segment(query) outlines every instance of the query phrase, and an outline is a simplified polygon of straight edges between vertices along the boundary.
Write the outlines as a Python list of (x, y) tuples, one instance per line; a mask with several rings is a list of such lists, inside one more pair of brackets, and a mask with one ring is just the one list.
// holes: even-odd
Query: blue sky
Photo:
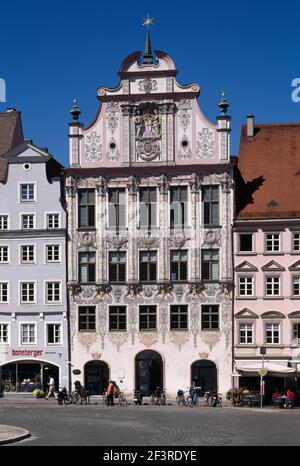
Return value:
[(300, 76), (299, 52), (300, 34), (298, 11), (295, 2), (289, 0), (273, 3), (266, 0), (239, 1), (206, 1), (180, 2), (176, 0), (79, 1), (53, 0), (15, 0), (1, 5), (0, 50), (0, 78), (5, 79), (7, 87), (7, 102), (0, 104), (0, 112), (10, 106), (21, 110), (25, 136), (41, 146), (46, 146), (64, 165), (68, 164), (68, 126), (73, 97), (78, 96), (83, 122), (86, 126), (93, 120), (98, 108), (96, 89), (102, 85), (112, 87), (118, 84), (117, 70), (124, 57), (133, 51), (143, 49), (145, 40), (145, 30), (142, 26), (143, 18), (149, 13), (154, 19), (151, 37), (153, 48), (167, 52), (173, 58), (179, 72), (177, 79), (182, 84), (197, 82), (201, 87), (200, 106), (208, 118), (215, 121), (221, 90), (225, 90), (231, 105), (229, 112), (232, 117), (232, 154), (237, 154), (241, 127), (248, 113), (255, 113), (256, 121), (262, 123), (300, 121), (300, 103), (294, 103), (291, 98), (291, 81)]

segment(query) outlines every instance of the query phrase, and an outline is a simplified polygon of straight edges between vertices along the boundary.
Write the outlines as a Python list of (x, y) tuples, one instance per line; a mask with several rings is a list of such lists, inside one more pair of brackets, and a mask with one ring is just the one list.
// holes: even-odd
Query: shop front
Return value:
[(289, 387), (297, 394), (297, 387), (296, 370), (293, 368), (288, 366), (286, 361), (273, 362), (265, 361), (263, 365), (261, 361), (239, 361), (236, 365), (236, 372), (239, 376), (238, 377), (239, 383), (238, 381), (239, 388), (249, 390), (251, 393), (260, 394), (261, 390), (261, 378), (259, 372), (262, 368), (266, 370), (266, 374), (263, 378), (263, 382), (264, 404), (271, 404), (273, 393), (278, 392), (285, 395)]
[(4, 364), (0, 367), (1, 381), (2, 389), (4, 393), (32, 393), (35, 389), (39, 389), (46, 391), (48, 388), (49, 377), (53, 377), (55, 381), (56, 390), (58, 389), (60, 373), (59, 375), (60, 369), (56, 365), (41, 361), (22, 360), (20, 361), (12, 362)]

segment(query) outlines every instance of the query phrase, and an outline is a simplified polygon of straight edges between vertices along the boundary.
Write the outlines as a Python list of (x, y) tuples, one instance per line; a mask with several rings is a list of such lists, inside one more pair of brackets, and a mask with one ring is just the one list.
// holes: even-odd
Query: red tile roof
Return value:
[(3, 112), (0, 113), (0, 182), (4, 181), (6, 177), (7, 169), (7, 161), (2, 158), (1, 156), (13, 148), (22, 143), (24, 139), (23, 134), (21, 120), (21, 116), (20, 112), (13, 110), (9, 111)]
[(300, 123), (276, 123), (274, 124), (255, 124), (254, 138), (247, 138), (247, 125), (242, 125), (238, 163), (238, 167), (243, 180), (237, 183), (236, 201), (237, 209), (237, 219), (257, 219), (290, 218), (300, 217)]

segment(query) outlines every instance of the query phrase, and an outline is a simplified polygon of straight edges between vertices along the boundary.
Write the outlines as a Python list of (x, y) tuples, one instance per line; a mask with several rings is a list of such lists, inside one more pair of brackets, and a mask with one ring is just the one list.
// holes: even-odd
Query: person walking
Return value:
[(49, 378), (49, 383), (48, 381), (49, 388), (47, 396), (45, 397), (46, 401), (49, 397), (55, 397), (55, 382), (53, 377), (51, 375)]
[(110, 380), (109, 383), (107, 391), (107, 405), (114, 406), (114, 401), (115, 387), (113, 381)]
[(196, 405), (197, 397), (196, 382), (193, 380), (189, 390), (190, 395), (192, 399), (193, 404)]

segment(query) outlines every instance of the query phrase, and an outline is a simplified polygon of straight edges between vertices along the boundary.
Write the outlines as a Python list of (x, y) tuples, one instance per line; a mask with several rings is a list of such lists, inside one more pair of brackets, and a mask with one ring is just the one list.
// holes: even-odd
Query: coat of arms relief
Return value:
[(136, 149), (137, 159), (141, 159), (145, 161), (151, 161), (160, 157), (161, 123), (161, 118), (157, 104), (150, 103), (143, 103), (138, 106), (134, 119), (135, 125), (135, 131)]

